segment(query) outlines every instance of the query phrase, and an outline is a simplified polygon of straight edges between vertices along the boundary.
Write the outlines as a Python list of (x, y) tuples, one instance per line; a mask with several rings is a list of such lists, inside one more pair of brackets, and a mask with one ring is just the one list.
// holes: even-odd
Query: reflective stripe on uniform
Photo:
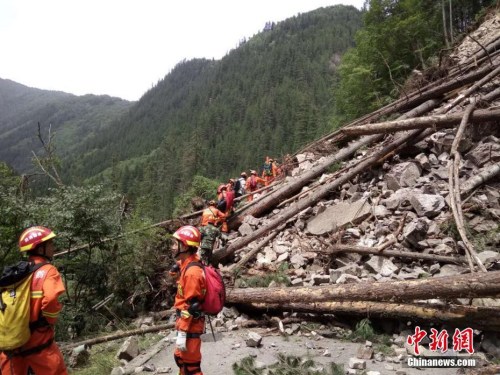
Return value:
[(54, 313), (49, 312), (45, 311), (42, 311), (42, 315), (46, 317), (53, 318), (57, 318), (59, 314), (59, 311)]
[(31, 298), (42, 298), (43, 296), (43, 291), (31, 291)]

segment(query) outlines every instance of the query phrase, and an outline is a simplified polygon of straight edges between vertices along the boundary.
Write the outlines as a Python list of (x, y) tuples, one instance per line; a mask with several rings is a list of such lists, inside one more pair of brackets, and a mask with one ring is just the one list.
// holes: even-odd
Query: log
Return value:
[(483, 184), (497, 175), (500, 174), (500, 162), (496, 163), (481, 169), (478, 174), (472, 177), (460, 185), (460, 193), (462, 197), (467, 195), (474, 189), (479, 186)]
[(316, 252), (331, 254), (333, 255), (337, 253), (347, 252), (365, 255), (375, 255), (387, 257), (394, 257), (419, 260), (428, 260), (442, 263), (457, 264), (463, 264), (467, 261), (461, 257), (444, 256), (433, 254), (427, 254), (407, 251), (395, 250), (389, 250), (385, 249), (381, 250), (377, 248), (359, 246), (345, 245), (338, 244), (340, 245), (334, 245), (328, 249), (316, 250)]
[[(342, 132), (347, 135), (358, 135), (381, 134), (391, 132), (412, 130), (413, 129), (421, 129), (433, 127), (451, 127), (460, 124), (465, 112), (459, 112), (446, 115), (438, 115), (414, 118), (363, 125), (342, 129)], [(470, 123), (481, 123), (500, 119), (500, 109), (492, 109), (488, 110), (483, 110), (475, 111), (470, 118)]]
[(296, 303), (272, 304), (249, 304), (250, 308), (261, 311), (284, 311), (305, 313), (338, 314), (356, 315), (362, 317), (390, 318), (399, 319), (403, 318), (407, 319), (445, 323), (463, 326), (470, 326), (476, 329), (485, 329), (495, 331), (500, 331), (500, 308), (457, 305), (438, 305), (411, 303), (407, 304), (384, 302), (358, 301), (344, 301), (340, 302)]
[(420, 131), (416, 130), (406, 134), (402, 135), (378, 151), (372, 153), (372, 155), (356, 165), (346, 173), (338, 178), (318, 188), (316, 192), (310, 196), (299, 201), (293, 204), (274, 218), (266, 225), (259, 228), (252, 234), (241, 238), (234, 242), (226, 248), (224, 248), (214, 253), (212, 258), (216, 264), (226, 257), (233, 254), (237, 250), (259, 238), (278, 226), (285, 221), (291, 218), (303, 210), (315, 204), (340, 186), (348, 181), (358, 174), (367, 170), (379, 160), (418, 135)]
[(175, 323), (169, 323), (167, 324), (158, 325), (145, 328), (136, 329), (128, 331), (115, 333), (110, 335), (102, 336), (74, 343), (70, 343), (65, 345), (61, 345), (61, 349), (64, 350), (71, 349), (78, 346), (85, 345), (89, 346), (97, 344), (111, 341), (126, 337), (161, 331), (171, 329), (175, 327)]
[(344, 301), (410, 301), (417, 299), (450, 298), (473, 298), (494, 296), (500, 292), (500, 271), (494, 271), (485, 273), (465, 274), (442, 277), (434, 277), (422, 279), (402, 281), (374, 282), (365, 282), (354, 284), (306, 287), (246, 288), (236, 289), (238, 288), (228, 289), (226, 303), (276, 303), (280, 304), (298, 302), (306, 303), (317, 302)]
[(466, 109), (462, 120), (458, 128), (450, 151), (451, 159), (449, 163), (449, 179), (450, 201), (453, 215), (456, 223), (457, 229), (461, 237), (468, 255), (470, 271), (475, 272), (471, 260), (473, 259), (481, 271), (488, 272), (482, 263), (476, 252), (472, 243), (468, 239), (465, 228), (465, 221), (463, 217), (461, 197), (459, 187), (459, 166), (461, 159), (461, 157), (458, 151), (458, 145), (465, 131), (467, 124), (476, 104), (474, 99)]
[(469, 88), (463, 92), (453, 100), (445, 106), (443, 110), (447, 112), (452, 108), (469, 96), (485, 84), (493, 80), (500, 72), (500, 66), (497, 61), (495, 69), (482, 78), (476, 82)]

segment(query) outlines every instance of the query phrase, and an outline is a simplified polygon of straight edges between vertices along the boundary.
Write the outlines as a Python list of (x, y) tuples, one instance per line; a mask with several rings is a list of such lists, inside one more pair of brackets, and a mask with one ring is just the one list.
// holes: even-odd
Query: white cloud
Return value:
[(219, 59), (232, 49), (236, 47), (241, 39), (251, 37), (262, 29), (267, 21), (278, 22), (303, 12), (340, 3), (350, 4), (360, 8), (365, 0), (289, 0), (285, 2), (277, 0), (255, 0), (251, 1), (229, 0), (176, 0), (0, 0), (0, 43), (2, 50), (2, 58), (0, 64), (0, 77), (38, 88), (63, 91), (81, 95), (89, 93), (96, 94), (106, 94), (132, 100), (136, 100), (161, 79), (181, 60), (202, 57)]

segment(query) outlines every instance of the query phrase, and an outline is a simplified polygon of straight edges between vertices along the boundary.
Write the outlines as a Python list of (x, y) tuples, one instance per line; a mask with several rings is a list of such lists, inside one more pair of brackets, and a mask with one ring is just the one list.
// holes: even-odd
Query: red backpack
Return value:
[(201, 304), (201, 308), (204, 313), (210, 315), (217, 315), (224, 307), (226, 296), (225, 286), (222, 277), (217, 269), (210, 265), (205, 265), (199, 262), (192, 262), (187, 265), (185, 272), (192, 266), (197, 266), (203, 269), (205, 276), (207, 290), (204, 298)]
[(252, 190), (256, 188), (257, 186), (257, 182), (255, 176), (251, 176), (250, 178), (250, 182), (249, 185)]

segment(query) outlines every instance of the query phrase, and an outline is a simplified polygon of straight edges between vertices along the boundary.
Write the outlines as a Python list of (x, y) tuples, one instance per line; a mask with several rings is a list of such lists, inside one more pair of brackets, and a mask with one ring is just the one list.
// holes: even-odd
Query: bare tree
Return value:
[(450, 48), (450, 43), (448, 35), (447, 28), (445, 4), (445, 0), (442, 0), (441, 2), (442, 6), (442, 10), (443, 26), (444, 37), (447, 49), (448, 48)]
[(39, 167), (44, 173), (47, 176), (55, 182), (57, 186), (64, 186), (56, 167), (58, 165), (58, 161), (55, 152), (55, 148), (53, 142), (53, 138), (54, 136), (51, 132), (51, 124), (49, 125), (48, 134), (48, 138), (46, 142), (41, 133), (41, 126), (38, 121), (38, 137), (43, 147), (45, 153), (45, 157), (38, 157), (33, 150), (34, 160)]

